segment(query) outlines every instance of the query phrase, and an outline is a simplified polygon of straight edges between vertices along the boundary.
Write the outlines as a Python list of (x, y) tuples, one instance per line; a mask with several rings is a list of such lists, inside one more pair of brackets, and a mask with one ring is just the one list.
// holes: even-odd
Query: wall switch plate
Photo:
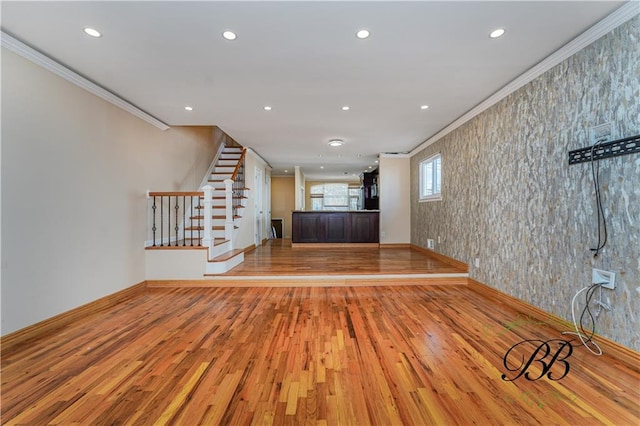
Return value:
[(474, 266), (477, 268), (481, 267), (480, 266), (480, 260), (479, 258), (475, 258), (474, 261)]
[(614, 272), (597, 269), (593, 268), (592, 271), (592, 284), (600, 284), (604, 288), (611, 289), (615, 289), (615, 274)]

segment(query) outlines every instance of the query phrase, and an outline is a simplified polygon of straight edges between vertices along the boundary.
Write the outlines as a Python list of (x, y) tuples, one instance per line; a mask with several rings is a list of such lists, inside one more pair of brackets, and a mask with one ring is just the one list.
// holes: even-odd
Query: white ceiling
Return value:
[[(356, 174), (374, 165), (377, 154), (384, 152), (408, 152), (625, 3), (620, 1), (400, 2), (395, 1), (377, 2), (242, 2), (5, 2), (1, 3), (2, 30), (118, 95), (169, 125), (217, 125), (246, 147), (251, 147), (273, 166), (273, 175), (291, 174), (295, 164), (301, 167), (308, 179), (337, 179)], [(94, 40), (83, 33), (85, 26), (97, 28), (104, 36)], [(501, 39), (489, 39), (488, 33), (499, 26), (507, 30)], [(220, 33), (230, 29), (239, 35), (235, 41), (224, 40)], [(372, 35), (363, 41), (355, 37), (356, 31), (366, 27)], [(327, 142), (334, 137), (345, 140), (341, 148), (330, 148)], [(341, 111), (343, 105), (351, 106), (349, 111)], [(183, 108), (188, 105), (194, 108), (190, 113)], [(265, 112), (264, 105), (274, 108)]]

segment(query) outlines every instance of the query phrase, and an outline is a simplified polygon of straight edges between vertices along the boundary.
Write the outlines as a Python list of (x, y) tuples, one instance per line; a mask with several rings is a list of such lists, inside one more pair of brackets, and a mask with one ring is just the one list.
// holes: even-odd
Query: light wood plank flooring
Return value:
[(305, 275), (325, 275), (329, 276), (342, 275), (378, 275), (387, 274), (392, 275), (409, 274), (413, 275), (428, 274), (460, 273), (465, 271), (428, 256), (420, 251), (404, 248), (383, 248), (351, 247), (322, 249), (292, 248), (290, 239), (270, 240), (265, 244), (246, 254), (244, 262), (223, 275), (228, 276)]
[[(526, 318), (509, 306), (495, 304), (464, 286), (415, 286), (383, 287), (279, 288), (198, 288), (150, 289), (126, 302), (78, 322), (2, 356), (2, 425), (79, 424), (83, 425), (146, 424), (214, 425), (218, 424), (415, 425), (499, 425), (530, 424), (589, 425), (594, 424), (636, 425), (640, 423), (639, 365), (627, 365), (607, 355), (597, 358), (578, 346), (568, 360), (571, 371), (561, 380), (502, 380), (504, 352), (523, 339), (553, 339), (561, 337), (555, 326)], [(560, 376), (563, 365), (556, 365), (553, 372)]]

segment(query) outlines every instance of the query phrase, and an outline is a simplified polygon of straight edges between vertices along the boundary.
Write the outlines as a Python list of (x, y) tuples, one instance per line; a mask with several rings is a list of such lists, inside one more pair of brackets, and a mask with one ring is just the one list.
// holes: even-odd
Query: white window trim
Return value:
[[(425, 202), (438, 201), (442, 201), (442, 158), (440, 152), (424, 159), (420, 161), (418, 167), (418, 181), (419, 203)], [(440, 165), (441, 169), (440, 176), (440, 192), (431, 195), (423, 196), (422, 193), (422, 177), (423, 164), (434, 161), (436, 158), (440, 158)]]

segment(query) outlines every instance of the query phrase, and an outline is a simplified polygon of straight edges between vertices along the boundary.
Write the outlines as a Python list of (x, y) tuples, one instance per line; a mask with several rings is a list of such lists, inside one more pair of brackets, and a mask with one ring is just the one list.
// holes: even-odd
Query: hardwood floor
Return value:
[[(505, 382), (500, 375), (516, 376), (504, 367), (503, 358), (509, 348), (526, 339), (548, 340), (562, 338), (555, 325), (529, 319), (511, 307), (496, 304), (464, 286), (416, 286), (383, 287), (149, 289), (110, 309), (95, 314), (8, 353), (2, 353), (2, 425), (83, 424), (150, 424), (213, 425), (217, 424), (422, 425), (478, 424), (483, 425), (541, 424), (584, 425), (597, 424), (636, 425), (640, 423), (639, 364), (627, 365), (605, 353), (602, 357), (595, 357), (577, 345), (570, 357), (561, 353), (550, 373), (557, 379), (570, 364), (568, 375), (560, 380), (520, 378)], [(529, 369), (530, 377), (537, 377), (548, 359), (538, 354)]]
[(367, 247), (352, 247), (321, 249), (292, 248), (291, 240), (283, 239), (270, 241), (247, 254), (243, 263), (223, 275), (230, 276), (297, 275), (301, 276), (318, 275), (355, 275), (408, 274), (414, 275), (427, 274), (462, 273), (466, 271), (443, 262), (418, 251), (407, 248), (394, 248), (382, 249)]

